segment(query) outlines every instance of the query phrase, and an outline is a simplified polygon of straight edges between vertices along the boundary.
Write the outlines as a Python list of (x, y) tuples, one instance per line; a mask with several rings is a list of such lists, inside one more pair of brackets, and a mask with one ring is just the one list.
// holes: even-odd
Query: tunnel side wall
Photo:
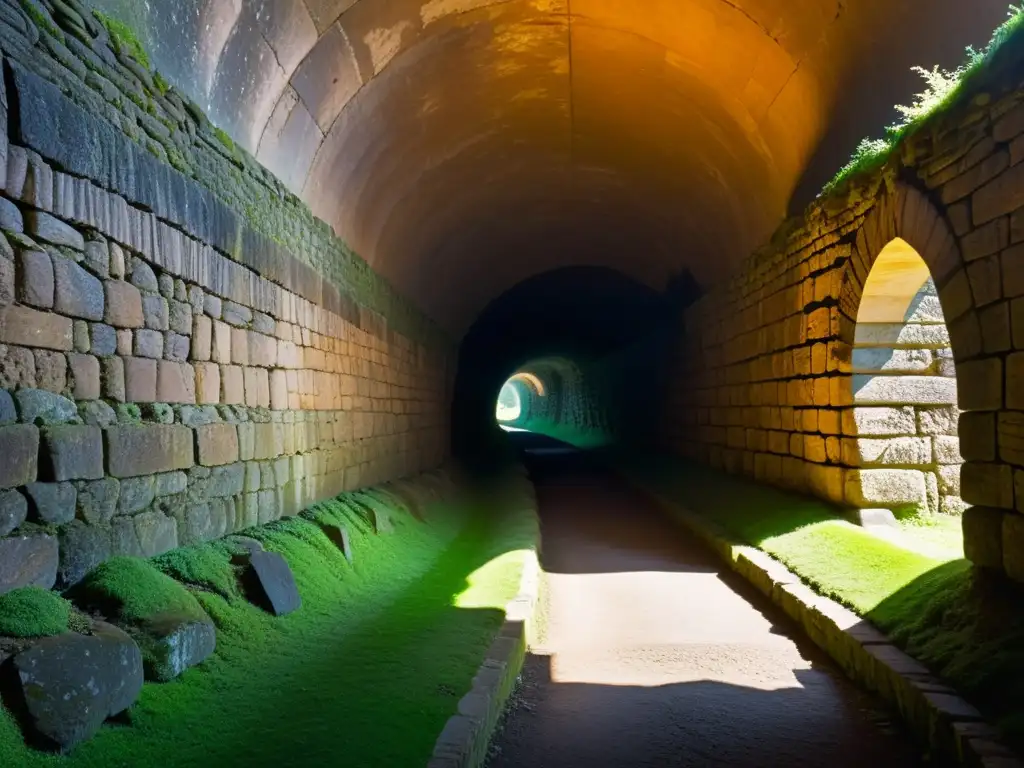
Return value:
[(4, 78), (0, 95), (0, 449), (0, 592), (27, 584), (68, 586), (112, 555), (148, 556), (271, 521), (346, 490), (435, 467), (448, 456), (449, 345), (440, 333), (406, 304), (275, 179), (215, 132), (202, 115), (135, 61), (114, 53), (114, 46), (79, 3), (71, 1), (54, 17), (31, 18), (15, 4), (0, 2)]
[(881, 170), (816, 203), (801, 218), (787, 223), (767, 247), (749, 257), (731, 280), (702, 298), (686, 315), (686, 337), (677, 349), (663, 437), (675, 451), (702, 462), (856, 507), (918, 491), (920, 471), (863, 466), (856, 444), (867, 424), (887, 418), (885, 413), (869, 414), (855, 403), (852, 368), (855, 322), (865, 280), (876, 257), (894, 237), (902, 237), (923, 257), (937, 286), (955, 360), (960, 410), (961, 496), (970, 507), (964, 515), (965, 551), (976, 564), (1024, 579), (1024, 453), (1020, 451), (1024, 403), (1024, 85), (1004, 72), (1020, 72), (1019, 54), (1008, 50), (1002, 63), (973, 84), (958, 106), (941, 114), (905, 142), (901, 152)]

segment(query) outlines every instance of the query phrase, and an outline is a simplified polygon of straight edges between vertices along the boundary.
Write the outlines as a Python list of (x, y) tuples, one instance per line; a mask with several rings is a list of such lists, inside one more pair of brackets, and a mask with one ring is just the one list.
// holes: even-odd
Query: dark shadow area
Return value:
[(489, 768), (574, 768), (580, 766), (619, 768), (677, 766), (811, 766), (908, 768), (927, 764), (892, 716), (868, 696), (844, 690), (850, 687), (830, 669), (796, 669), (792, 686), (771, 690), (712, 680), (698, 680), (654, 686), (612, 685), (552, 681), (551, 657), (529, 655), (521, 687), (492, 746)]
[(694, 300), (700, 291), (688, 273), (683, 273), (660, 294), (613, 270), (590, 267), (574, 267), (553, 271), (524, 281), (498, 298), (482, 313), (462, 341), (452, 403), (452, 436), (454, 453), (479, 472), (510, 456), (502, 431), (495, 425), (495, 402), (502, 384), (522, 365), (541, 356), (561, 356), (590, 372), (596, 363), (619, 355), (614, 364), (603, 367), (616, 372), (587, 382), (609, 406), (609, 412), (627, 415), (632, 434), (646, 433), (655, 415), (665, 377), (668, 346), (677, 336), (682, 308)]

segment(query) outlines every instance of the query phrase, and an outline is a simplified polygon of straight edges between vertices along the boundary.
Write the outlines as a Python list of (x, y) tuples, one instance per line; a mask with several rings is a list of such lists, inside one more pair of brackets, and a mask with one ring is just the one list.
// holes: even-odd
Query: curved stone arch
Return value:
[[(936, 430), (933, 424), (925, 430), (922, 414), (958, 406), (965, 411), (999, 406), (973, 400), (972, 363), (982, 351), (980, 323), (959, 243), (943, 211), (922, 192), (902, 181), (883, 193), (858, 230), (841, 282), (839, 338), (835, 354), (839, 359), (842, 405), (866, 406), (883, 414), (891, 409), (893, 417), (909, 410), (912, 429), (892, 426), (877, 429), (879, 435), (862, 430), (860, 411), (850, 408), (843, 420), (843, 436), (853, 439), (843, 449), (843, 464), (851, 468), (845, 486), (845, 500), (856, 507), (889, 506), (877, 502), (890, 498), (880, 491), (882, 484), (892, 483), (886, 490), (894, 504), (909, 504), (911, 479), (924, 483), (919, 503), (933, 510), (962, 511), (959, 484), (959, 460), (951, 461), (944, 470), (931, 443), (938, 444), (940, 436), (956, 445), (958, 415), (954, 412), (950, 426)], [(902, 383), (921, 385), (921, 399), (900, 400), (900, 393), (912, 389), (895, 387), (884, 391), (885, 397), (861, 399), (853, 357), (858, 338), (856, 329), (868, 280), (880, 258), (900, 240), (922, 259), (930, 275), (915, 274), (907, 278), (908, 304), (913, 292), (932, 277), (949, 335), (948, 352), (952, 352), (956, 388), (940, 384), (947, 379), (897, 371), (896, 378), (906, 377)], [(897, 447), (900, 441), (909, 455), (887, 460), (883, 452)], [(880, 372), (865, 374), (869, 387), (886, 380), (880, 368), (867, 367)], [(908, 467), (918, 465), (923, 474), (913, 475)], [(875, 443), (869, 459), (865, 445)], [(914, 446), (922, 443), (929, 450), (920, 452)], [(886, 462), (902, 467), (898, 469), (885, 469)], [(894, 347), (902, 347), (894, 338)]]

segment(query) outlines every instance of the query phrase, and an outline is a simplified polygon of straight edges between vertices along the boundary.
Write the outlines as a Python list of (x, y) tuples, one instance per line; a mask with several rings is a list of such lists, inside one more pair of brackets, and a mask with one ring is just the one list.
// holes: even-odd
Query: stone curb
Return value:
[[(525, 561), (517, 595), (506, 606), (506, 618), (478, 670), (471, 689), (458, 703), (458, 712), (449, 719), (437, 740), (428, 768), (475, 768), (482, 765), (487, 756), (491, 738), (524, 665), (539, 595), (541, 571), (537, 554), (539, 546), (536, 541)], [(535, 505), (529, 512), (536, 519), (537, 513)]]
[(973, 768), (1024, 768), (1024, 763), (1000, 741), (996, 729), (984, 721), (980, 712), (916, 660), (895, 646), (886, 635), (851, 611), (832, 600), (817, 594), (782, 564), (761, 550), (733, 542), (728, 534), (714, 523), (642, 486), (621, 473), (616, 473), (628, 483), (666, 510), (721, 557), (726, 563), (790, 616), (814, 642), (831, 656), (851, 679), (878, 695), (895, 708), (917, 737), (928, 745), (937, 763), (969, 766)]

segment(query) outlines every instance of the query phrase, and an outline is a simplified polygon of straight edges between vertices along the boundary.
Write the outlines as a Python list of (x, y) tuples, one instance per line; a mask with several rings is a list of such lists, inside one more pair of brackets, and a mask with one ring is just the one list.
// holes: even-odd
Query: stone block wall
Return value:
[(852, 357), (854, 407), (852, 428), (858, 435), (855, 454), (844, 458), (847, 465), (861, 467), (861, 498), (849, 498), (862, 508), (886, 508), (898, 514), (921, 513), (960, 515), (965, 507), (960, 497), (960, 457), (958, 430), (959, 415), (954, 363), (949, 337), (934, 281), (929, 279), (913, 299), (902, 322), (893, 323), (857, 321)]
[[(52, 83), (77, 70), (54, 34), (26, 33), (33, 19), (0, 1), (5, 77), (0, 92), (0, 593), (27, 584), (68, 586), (114, 554), (152, 556), (182, 545), (209, 540), (287, 515), (339, 492), (435, 467), (448, 455), (449, 347), (422, 322), (401, 324), (414, 335), (399, 332), (350, 285), (340, 287), (280, 244), (254, 232), (243, 217), (210, 190), (135, 142), (112, 109), (87, 109), (91, 100), (73, 99)], [(7, 45), (14, 25), (21, 25), (21, 47)], [(194, 165), (207, 163), (199, 152), (186, 157)], [(280, 200), (287, 219), (295, 200)], [(83, 75), (95, 83), (95, 61)], [(112, 76), (104, 88), (123, 82)]]
[(1021, 450), (1024, 419), (1024, 88), (1020, 78), (1020, 52), (1005, 48), (986, 78), (973, 79), (970, 92), (905, 141), (900, 152), (882, 169), (815, 203), (803, 216), (784, 225), (768, 245), (741, 263), (731, 280), (706, 294), (686, 315), (687, 333), (676, 354), (675, 371), (663, 431), (664, 440), (679, 453), (729, 470), (810, 493), (841, 504), (861, 505), (865, 481), (874, 469), (865, 466), (856, 444), (865, 426), (856, 424), (853, 365), (856, 319), (866, 278), (881, 250), (896, 237), (902, 238), (922, 256), (933, 277), (947, 324), (956, 373), (960, 415), (961, 497), (971, 508), (964, 512), (965, 551), (972, 561), (1024, 581), (1024, 454)]

